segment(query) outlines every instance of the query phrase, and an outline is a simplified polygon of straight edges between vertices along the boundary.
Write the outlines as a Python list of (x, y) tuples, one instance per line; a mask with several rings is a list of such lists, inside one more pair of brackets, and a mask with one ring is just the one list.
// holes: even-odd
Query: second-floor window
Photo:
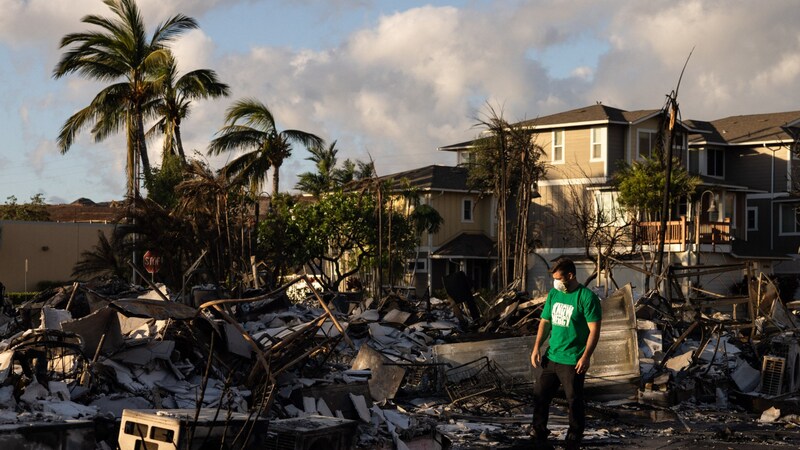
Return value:
[(565, 144), (564, 146), (565, 130), (557, 130), (553, 131), (552, 142), (552, 163), (563, 163), (565, 158)]
[(657, 132), (654, 130), (639, 130), (638, 134), (636, 159), (642, 159), (651, 155), (656, 146)]
[(722, 149), (706, 149), (706, 174), (709, 176), (724, 177), (724, 153)]
[(606, 133), (606, 128), (592, 128), (590, 131), (591, 135), (590, 150), (590, 160), (595, 161), (602, 161), (604, 158), (604, 152), (603, 150)]
[(464, 198), (462, 202), (462, 222), (473, 222), (473, 202), (471, 198)]
[(758, 231), (758, 207), (747, 207), (747, 231)]
[(780, 209), (780, 234), (800, 234), (800, 212), (799, 214), (800, 205), (794, 204), (781, 204)]
[(477, 158), (477, 154), (472, 150), (462, 150), (458, 152), (458, 165), (470, 165), (475, 163)]

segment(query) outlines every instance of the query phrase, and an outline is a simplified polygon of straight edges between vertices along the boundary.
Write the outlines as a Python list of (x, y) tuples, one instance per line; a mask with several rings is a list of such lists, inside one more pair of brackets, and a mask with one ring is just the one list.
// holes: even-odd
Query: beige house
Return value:
[[(673, 264), (695, 264), (702, 256), (704, 263), (755, 261), (766, 272), (800, 272), (797, 261), (800, 241), (800, 198), (792, 194), (792, 183), (798, 170), (797, 153), (792, 152), (800, 132), (800, 113), (794, 112), (738, 116), (712, 121), (676, 121), (672, 151), (689, 173), (700, 177), (702, 183), (694, 194), (680, 199), (670, 206), (665, 246)], [(661, 109), (628, 111), (600, 104), (596, 104), (514, 124), (532, 130), (535, 142), (542, 147), (548, 170), (539, 183), (532, 220), (535, 224), (538, 258), (530, 258), (529, 286), (547, 285), (546, 262), (565, 254), (576, 259), (580, 270), (588, 274), (593, 269), (595, 249), (589, 248), (571, 220), (577, 202), (623, 227), (627, 223), (627, 235), (617, 243), (623, 251), (654, 248), (659, 225), (646, 217), (631, 217), (619, 208), (613, 178), (622, 163), (630, 164), (655, 150), (663, 113)], [(471, 142), (439, 148), (458, 153), (459, 164), (470, 160)], [(631, 282), (643, 286), (643, 275), (634, 272), (616, 277), (619, 283)]]
[(381, 177), (394, 182), (393, 191), (398, 192), (403, 188), (413, 188), (419, 193), (421, 203), (430, 205), (443, 217), (443, 223), (437, 233), (423, 233), (420, 243), (418, 258), (408, 263), (414, 274), (411, 282), (420, 296), (430, 285), (433, 291), (443, 289), (442, 277), (460, 270), (464, 271), (475, 289), (487, 288), (493, 285), (492, 275), (496, 264), (496, 222), (493, 218), (495, 204), (492, 196), (484, 196), (467, 188), (467, 169), (463, 167), (433, 165)]

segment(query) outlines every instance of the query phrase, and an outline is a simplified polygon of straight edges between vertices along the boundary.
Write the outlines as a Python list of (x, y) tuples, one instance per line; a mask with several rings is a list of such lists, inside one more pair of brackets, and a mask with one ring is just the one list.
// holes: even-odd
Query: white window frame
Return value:
[(477, 158), (477, 156), (473, 150), (459, 150), (457, 154), (458, 156), (458, 165), (468, 165), (474, 163)]
[(784, 236), (796, 236), (800, 235), (800, 225), (798, 222), (797, 212), (795, 212), (795, 230), (788, 232), (784, 231), (783, 226), (783, 221), (784, 207), (788, 207), (795, 208), (796, 205), (785, 203), (781, 203), (779, 209), (779, 235)]
[(644, 133), (648, 134), (650, 137), (650, 147), (648, 150), (648, 155), (646, 156), (651, 156), (653, 151), (656, 146), (656, 140), (658, 136), (657, 130), (651, 129), (643, 129), (637, 129), (636, 144), (636, 152), (634, 160), (643, 160), (642, 151), (640, 147), (640, 135)]
[[(704, 157), (705, 163), (705, 175), (707, 176), (721, 179), (725, 177), (726, 164), (725, 157), (725, 153), (723, 149), (713, 148), (706, 148)], [(722, 159), (722, 174), (712, 174), (710, 170), (711, 168), (707, 162), (712, 151), (716, 155), (721, 155)], [(716, 156), (715, 158), (715, 162), (714, 166), (716, 167)]]
[[(461, 203), (461, 223), (474, 223), (474, 200), (470, 197), (463, 197)], [(470, 205), (467, 208), (467, 203)]]
[[(590, 128), (590, 146), (589, 150), (590, 162), (603, 162), (606, 158), (606, 148), (607, 128), (603, 127)], [(599, 156), (595, 155), (595, 148), (599, 148), (600, 152)]]
[[(746, 223), (747, 231), (758, 231), (758, 207), (747, 207), (747, 212)], [(754, 224), (752, 228), (750, 226), (750, 222), (749, 218), (752, 211), (754, 214)]]
[(409, 259), (407, 262), (407, 269), (413, 264), (414, 273), (428, 273), (427, 263), (427, 259), (422, 258), (420, 259)]
[(601, 212), (608, 214), (607, 220), (605, 221), (604, 225), (624, 226), (626, 222), (625, 212), (619, 207), (618, 198), (618, 191), (597, 191), (594, 196), (594, 211), (597, 218)]
[[(562, 130), (553, 130), (551, 138), (551, 164), (565, 164), (565, 130), (561, 129)], [(560, 133), (561, 139), (560, 144), (556, 145), (556, 135)], [(560, 148), (561, 158), (556, 160), (556, 150)]]

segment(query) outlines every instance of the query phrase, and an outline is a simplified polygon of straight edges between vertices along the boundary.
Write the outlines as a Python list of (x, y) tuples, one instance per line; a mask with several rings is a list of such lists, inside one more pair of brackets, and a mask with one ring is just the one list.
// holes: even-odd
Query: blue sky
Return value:
[[(148, 28), (179, 12), (197, 18), (201, 28), (183, 36), (174, 45), (181, 69), (212, 68), (232, 88), (230, 98), (196, 103), (184, 127), (185, 142), (218, 169), (228, 157), (205, 157), (205, 146), (222, 124), (225, 108), (238, 98), (255, 97), (270, 106), (281, 128), (303, 129), (337, 142), (341, 158), (374, 159), (381, 175), (430, 164), (453, 164), (454, 156), (435, 151), (437, 147), (471, 139), (480, 131), (472, 126), (487, 104), (499, 107), (511, 122), (601, 102), (627, 110), (659, 108), (674, 85), (688, 53), (695, 48), (680, 90), (683, 118), (711, 120), (731, 115), (800, 109), (794, 93), (800, 88), (800, 9), (790, 0), (764, 2), (754, 9), (751, 1), (685, 0), (643, 2), (614, 0), (440, 1), (301, 0), (297, 1), (229, 0), (138, 0)], [(79, 19), (86, 14), (108, 14), (102, 0), (0, 0), (0, 133), (0, 203), (11, 194), (23, 201), (40, 192), (51, 203), (71, 202), (82, 196), (101, 202), (124, 196), (124, 139), (122, 134), (94, 144), (85, 131), (66, 155), (59, 154), (55, 142), (60, 127), (70, 115), (87, 104), (101, 86), (72, 75), (56, 81), (50, 76), (59, 56), (58, 42), (64, 34), (89, 29)], [(292, 190), (297, 174), (310, 169), (305, 150), (299, 147), (281, 170), (281, 190)], [(160, 161), (160, 142), (149, 142), (151, 161)]]

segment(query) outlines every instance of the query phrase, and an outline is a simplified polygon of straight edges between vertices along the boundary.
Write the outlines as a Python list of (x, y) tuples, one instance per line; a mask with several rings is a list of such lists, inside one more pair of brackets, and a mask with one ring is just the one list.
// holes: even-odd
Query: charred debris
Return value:
[[(529, 428), (533, 370), (529, 358), (545, 295), (532, 296), (511, 286), (492, 299), (451, 293), (447, 299), (417, 298), (388, 290), (381, 298), (367, 297), (362, 291), (330, 292), (309, 277), (300, 276), (273, 290), (253, 289), (234, 299), (215, 286), (196, 286), (183, 297), (160, 286), (141, 287), (117, 280), (69, 285), (46, 291), (15, 308), (7, 305), (0, 319), (0, 440), (28, 448), (123, 448), (157, 448), (169, 439), (179, 442), (177, 434), (152, 438), (140, 424), (120, 426), (124, 411), (151, 412), (155, 415), (183, 411), (182, 448), (301, 448), (322, 439), (328, 448), (526, 448)], [(629, 284), (602, 299), (604, 319), (601, 337), (587, 380), (590, 402), (586, 445), (611, 448), (644, 439), (681, 440), (795, 445), (800, 397), (800, 302), (782, 298), (774, 281), (746, 265), (670, 267), (662, 289), (640, 294)], [(700, 288), (701, 282), (722, 273), (746, 273), (737, 293), (718, 293)], [(557, 437), (566, 410), (557, 404), (553, 411)]]

